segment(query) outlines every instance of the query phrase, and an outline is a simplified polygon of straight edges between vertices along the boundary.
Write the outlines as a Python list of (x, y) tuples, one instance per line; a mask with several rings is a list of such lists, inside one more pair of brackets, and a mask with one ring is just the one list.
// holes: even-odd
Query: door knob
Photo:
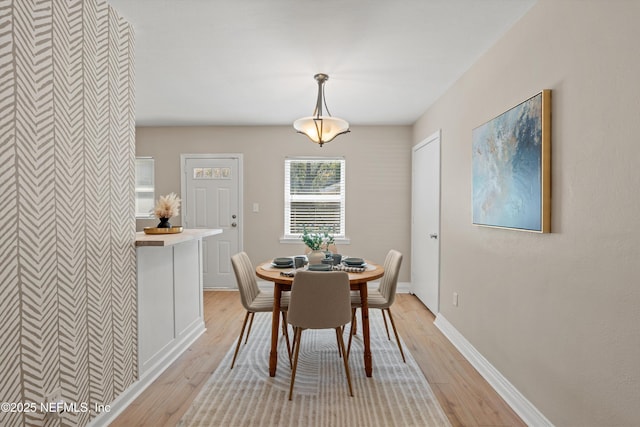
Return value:
[(237, 215), (236, 217), (236, 214), (233, 214), (232, 217), (234, 219), (236, 219)]
[(237, 228), (237, 223), (235, 222), (234, 222), (230, 225), (235, 228), (236, 226)]
[(438, 234), (430, 234), (430, 238), (433, 239), (438, 239)]

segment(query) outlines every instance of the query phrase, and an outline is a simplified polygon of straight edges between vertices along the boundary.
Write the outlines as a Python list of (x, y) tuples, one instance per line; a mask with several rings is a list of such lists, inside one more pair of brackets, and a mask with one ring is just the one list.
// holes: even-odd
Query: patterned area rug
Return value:
[[(303, 332), (293, 400), (288, 401), (290, 370), (284, 338), (280, 335), (278, 364), (276, 377), (268, 377), (271, 314), (257, 313), (248, 343), (242, 346), (233, 370), (230, 369), (235, 343), (179, 423), (183, 427), (208, 426), (292, 426), (364, 426), (368, 427), (411, 426), (451, 426), (420, 369), (406, 347), (402, 347), (408, 363), (403, 363), (392, 334), (391, 342), (387, 339), (380, 310), (371, 310), (370, 316), (373, 363), (373, 377), (367, 378), (364, 371), (362, 338), (360, 334), (354, 337), (349, 361), (355, 397), (350, 397), (342, 360), (338, 357), (335, 330), (307, 330)], [(348, 326), (345, 335), (345, 346), (348, 338)]]

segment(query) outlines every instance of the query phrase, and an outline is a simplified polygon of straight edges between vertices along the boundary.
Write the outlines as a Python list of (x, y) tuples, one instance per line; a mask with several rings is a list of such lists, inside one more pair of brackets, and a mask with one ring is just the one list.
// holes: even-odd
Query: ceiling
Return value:
[(410, 125), (531, 7), (536, 0), (173, 0), (107, 0), (135, 28), (136, 126), (251, 125), (291, 125), (295, 119), (313, 114), (317, 92), (314, 74), (321, 72), (330, 75), (324, 89), (330, 113), (355, 125)]

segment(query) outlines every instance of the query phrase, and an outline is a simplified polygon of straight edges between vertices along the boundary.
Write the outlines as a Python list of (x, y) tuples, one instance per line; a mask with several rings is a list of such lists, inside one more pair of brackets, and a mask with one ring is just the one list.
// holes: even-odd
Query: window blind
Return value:
[(286, 158), (285, 163), (285, 237), (296, 237), (303, 233), (304, 228), (309, 232), (327, 232), (339, 238), (345, 236), (345, 160), (340, 158)]

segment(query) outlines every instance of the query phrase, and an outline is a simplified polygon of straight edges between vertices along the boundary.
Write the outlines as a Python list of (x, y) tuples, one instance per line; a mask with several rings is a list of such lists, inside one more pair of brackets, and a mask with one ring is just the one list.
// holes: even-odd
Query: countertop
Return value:
[(146, 234), (143, 232), (136, 232), (135, 247), (156, 246), (168, 246), (177, 244), (196, 239), (200, 239), (204, 237), (220, 234), (222, 233), (222, 229), (184, 229), (182, 233), (170, 234)]

